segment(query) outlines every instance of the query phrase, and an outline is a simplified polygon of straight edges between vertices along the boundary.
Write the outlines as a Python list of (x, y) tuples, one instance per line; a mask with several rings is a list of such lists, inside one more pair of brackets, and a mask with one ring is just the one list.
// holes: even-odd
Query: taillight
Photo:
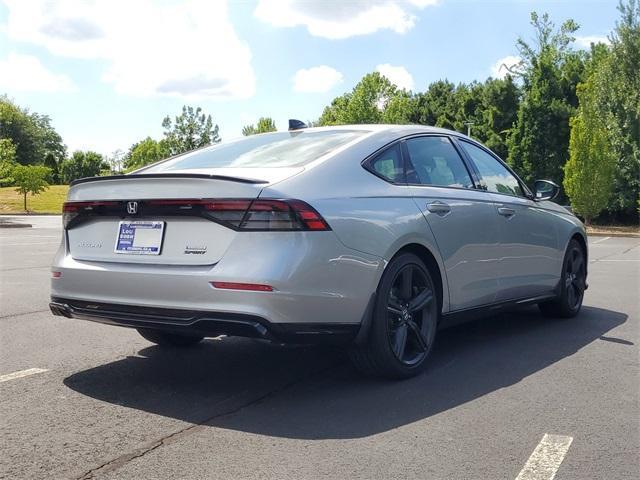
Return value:
[(85, 214), (94, 215), (99, 214), (107, 207), (117, 206), (119, 202), (113, 201), (77, 201), (75, 202), (65, 202), (63, 205), (63, 215), (62, 219), (64, 228), (68, 228), (72, 224), (74, 219), (81, 215)]
[(83, 218), (99, 215), (126, 218), (163, 218), (177, 216), (194, 216), (207, 218), (239, 231), (323, 231), (332, 230), (319, 213), (304, 201), (291, 199), (155, 199), (135, 201), (137, 214), (132, 217), (127, 210), (127, 201), (96, 201), (66, 202), (63, 207), (63, 222), (65, 229), (79, 224)]
[(150, 207), (163, 206), (179, 209), (182, 213), (199, 208), (203, 216), (208, 217), (241, 231), (289, 231), (293, 230), (314, 231), (320, 231), (331, 230), (328, 225), (316, 210), (306, 203), (300, 200), (276, 199), (165, 199), (161, 200), (149, 200), (144, 203)]
[(295, 230), (318, 231), (331, 230), (328, 225), (316, 210), (303, 201), (295, 200), (256, 199), (250, 205), (239, 227), (240, 230)]

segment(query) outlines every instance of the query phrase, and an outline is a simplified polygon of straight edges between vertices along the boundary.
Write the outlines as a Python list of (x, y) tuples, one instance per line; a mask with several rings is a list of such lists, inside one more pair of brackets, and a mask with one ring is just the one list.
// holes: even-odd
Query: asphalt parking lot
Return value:
[(549, 479), (549, 463), (555, 463), (556, 479), (638, 479), (640, 470), (639, 348), (640, 336), (640, 238), (591, 237), (589, 287), (581, 316), (569, 321), (544, 319), (532, 308), (440, 332), (429, 370), (418, 378), (396, 383), (359, 378), (338, 348), (282, 347), (258, 341), (231, 338), (211, 339), (189, 351), (163, 351), (142, 339), (135, 331), (52, 316), (48, 309), (50, 261), (59, 242), (60, 229), (58, 217), (31, 217), (32, 229), (0, 229), (0, 478), (111, 479), (199, 478), (312, 479), (390, 478), (423, 479)]

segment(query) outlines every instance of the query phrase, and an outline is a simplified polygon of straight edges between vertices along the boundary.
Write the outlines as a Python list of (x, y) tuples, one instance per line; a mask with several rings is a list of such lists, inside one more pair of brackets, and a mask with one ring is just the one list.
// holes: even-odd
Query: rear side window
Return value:
[(297, 167), (305, 165), (334, 150), (365, 135), (370, 132), (362, 130), (340, 130), (304, 131), (278, 132), (267, 134), (251, 136), (241, 139), (224, 143), (194, 151), (159, 163), (144, 169), (144, 173), (158, 173), (179, 170), (217, 168), (259, 168), (282, 167)]
[(448, 138), (435, 136), (427, 136), (408, 139), (406, 144), (410, 159), (410, 167), (407, 172), (408, 183), (415, 184), (464, 188), (473, 188), (473, 182), (461, 158)]
[(372, 160), (369, 163), (369, 168), (380, 176), (393, 183), (405, 183), (404, 169), (400, 147), (401, 144), (397, 143), (380, 153)]
[(494, 157), (482, 149), (468, 142), (461, 140), (459, 143), (471, 159), (481, 176), (481, 183), (488, 191), (517, 196), (524, 196), (521, 187), (517, 179)]

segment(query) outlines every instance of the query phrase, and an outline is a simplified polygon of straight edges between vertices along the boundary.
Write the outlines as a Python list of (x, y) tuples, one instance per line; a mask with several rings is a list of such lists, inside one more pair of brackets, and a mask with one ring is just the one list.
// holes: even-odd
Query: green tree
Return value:
[(612, 140), (617, 159), (614, 181), (614, 193), (610, 209), (624, 212), (628, 214), (637, 213), (640, 206), (640, 0), (630, 0), (619, 4), (620, 18), (611, 37), (611, 55), (605, 67), (606, 72), (602, 76), (600, 95), (600, 110), (602, 115), (609, 115), (612, 119), (608, 126), (612, 129)]
[(405, 90), (401, 90), (394, 93), (388, 101), (382, 115), (382, 122), (388, 124), (407, 124), (412, 123), (412, 118), (415, 107), (415, 99), (413, 95)]
[(455, 126), (457, 118), (456, 86), (452, 83), (446, 80), (440, 80), (430, 84), (425, 92), (417, 94), (415, 109), (412, 119), (415, 123), (456, 130)]
[(33, 164), (46, 163), (56, 167), (65, 158), (66, 148), (63, 144), (60, 136), (51, 125), (51, 121), (48, 116), (30, 112), (19, 107), (5, 96), (0, 96), (0, 138), (6, 138), (11, 139), (16, 148), (16, 161), (21, 164)]
[(124, 165), (125, 153), (121, 149), (117, 149), (111, 153), (111, 155), (106, 158), (106, 162), (110, 165), (110, 174), (117, 175), (123, 173)]
[(27, 211), (27, 194), (31, 193), (33, 195), (40, 193), (48, 188), (49, 185), (47, 179), (51, 173), (49, 168), (42, 165), (18, 165), (13, 168), (11, 175), (12, 175), (17, 192), (23, 195), (24, 201), (24, 210)]
[(167, 158), (171, 155), (169, 147), (166, 140), (157, 141), (148, 136), (147, 138), (133, 145), (131, 149), (130, 153), (124, 161), (124, 165), (127, 170), (136, 169), (163, 159)]
[(613, 183), (616, 159), (607, 124), (610, 122), (610, 116), (602, 115), (599, 100), (602, 78), (608, 59), (606, 48), (598, 53), (595, 48), (590, 75), (585, 83), (578, 85), (579, 108), (576, 116), (571, 119), (570, 150), (570, 157), (564, 169), (564, 186), (574, 210), (583, 216), (587, 225), (606, 207), (611, 196)]
[(334, 99), (331, 105), (325, 108), (319, 120), (321, 125), (327, 125), (380, 123), (384, 121), (384, 112), (395, 95), (399, 94), (397, 88), (385, 77), (378, 72), (373, 72), (364, 76), (352, 91)]
[(91, 151), (74, 151), (71, 157), (61, 163), (61, 175), (64, 182), (69, 183), (77, 179), (86, 177), (97, 176), (105, 169), (109, 169), (109, 164), (106, 162), (101, 154)]
[(168, 115), (163, 120), (162, 125), (165, 130), (164, 134), (167, 147), (171, 155), (175, 155), (212, 144), (221, 142), (218, 125), (214, 125), (212, 119), (211, 115), (206, 115), (200, 107), (194, 108), (190, 106), (183, 106), (181, 115), (175, 117), (173, 121)]
[(13, 179), (11, 173), (13, 169), (17, 164), (16, 160), (16, 149), (11, 139), (5, 138), (0, 139), (0, 186), (9, 185), (13, 183)]
[(566, 20), (558, 30), (547, 14), (540, 17), (534, 12), (530, 15), (536, 36), (536, 43), (532, 47), (522, 39), (518, 39), (518, 48), (523, 60), (520, 72), (523, 82), (523, 99), (519, 106), (516, 123), (509, 136), (508, 142), (509, 152), (508, 161), (528, 184), (539, 178), (547, 178), (561, 185), (563, 176), (563, 168), (568, 158), (569, 134), (569, 119), (574, 113), (576, 100), (568, 95), (571, 85), (575, 83), (578, 57), (572, 53), (571, 46), (574, 39), (571, 35), (579, 28), (573, 20)]
[(507, 75), (504, 79), (489, 79), (481, 86), (481, 101), (472, 119), (475, 123), (472, 127), (472, 135), (482, 142), (505, 160), (508, 156), (507, 139), (516, 120), (520, 98), (520, 90), (511, 76)]
[(260, 117), (256, 125), (251, 124), (243, 127), (242, 132), (243, 135), (246, 136), (257, 134), (277, 131), (274, 120), (269, 117)]

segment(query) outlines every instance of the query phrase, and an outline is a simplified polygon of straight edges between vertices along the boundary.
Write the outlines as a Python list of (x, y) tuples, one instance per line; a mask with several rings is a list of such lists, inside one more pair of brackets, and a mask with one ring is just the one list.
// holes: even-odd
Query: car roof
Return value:
[(302, 131), (318, 131), (341, 130), (358, 130), (367, 131), (373, 133), (394, 133), (400, 136), (424, 133), (437, 133), (462, 137), (467, 139), (467, 136), (459, 132), (447, 129), (425, 125), (409, 124), (402, 125), (398, 124), (349, 124), (345, 125), (340, 125), (317, 127), (312, 127), (299, 130)]

